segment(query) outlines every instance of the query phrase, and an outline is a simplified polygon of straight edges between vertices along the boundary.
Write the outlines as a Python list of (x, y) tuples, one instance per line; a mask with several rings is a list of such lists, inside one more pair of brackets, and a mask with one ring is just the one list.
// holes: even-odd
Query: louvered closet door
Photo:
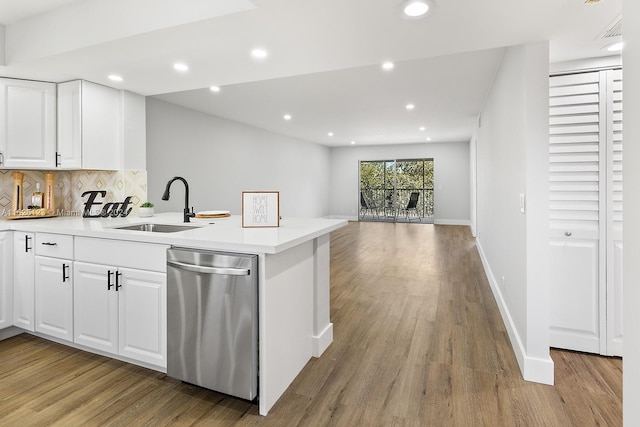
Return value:
[[(622, 295), (614, 290), (616, 280), (621, 284), (621, 243), (617, 255), (614, 235), (608, 230), (621, 229), (621, 134), (613, 125), (616, 116), (621, 127), (621, 111), (615, 113), (613, 90), (620, 81), (615, 84), (615, 71), (602, 71), (550, 77), (550, 271), (551, 275), (550, 342), (555, 347), (604, 354), (612, 354), (611, 338), (619, 329), (621, 345), (621, 311), (614, 307), (622, 305), (613, 301)], [(619, 215), (619, 222), (613, 221), (616, 209)], [(616, 132), (619, 142), (614, 144)], [(612, 266), (620, 268), (617, 274)]]
[(607, 139), (609, 143), (607, 149), (607, 181), (608, 185), (607, 222), (607, 328), (606, 351), (600, 351), (604, 354), (622, 356), (622, 296), (622, 223), (622, 139), (622, 70), (607, 71), (608, 105), (608, 123), (612, 123), (607, 130)]
[(599, 353), (601, 332), (600, 327), (600, 282), (604, 269), (601, 265), (600, 213), (605, 206), (602, 198), (605, 176), (600, 166), (604, 153), (600, 150), (601, 142), (606, 136), (600, 122), (601, 111), (605, 109), (599, 72), (550, 78), (550, 223), (551, 231), (550, 248), (551, 264), (550, 269), (551, 291), (550, 320), (551, 329), (550, 346)]

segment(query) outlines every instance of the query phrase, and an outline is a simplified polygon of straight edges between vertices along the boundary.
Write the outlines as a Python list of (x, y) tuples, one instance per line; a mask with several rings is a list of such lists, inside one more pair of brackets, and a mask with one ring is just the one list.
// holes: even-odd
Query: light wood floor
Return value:
[(0, 342), (0, 426), (82, 425), (149, 426), (177, 425), (236, 426), (604, 426), (622, 426), (622, 360), (562, 351), (551, 351), (556, 368), (556, 386), (547, 386), (523, 381), (471, 237), (467, 227), (376, 223), (353, 223), (331, 235), (331, 317), (334, 324), (334, 342), (321, 358), (311, 360), (266, 418), (259, 416), (255, 405), (183, 383), (156, 372), (42, 340), (25, 334)]

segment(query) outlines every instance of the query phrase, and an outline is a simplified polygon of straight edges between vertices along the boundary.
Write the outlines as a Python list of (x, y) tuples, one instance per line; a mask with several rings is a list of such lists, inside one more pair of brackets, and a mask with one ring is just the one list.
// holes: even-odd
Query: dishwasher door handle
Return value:
[(168, 260), (167, 264), (176, 268), (198, 273), (210, 274), (223, 275), (246, 276), (250, 275), (250, 269), (229, 268), (223, 267), (218, 267), (202, 266), (185, 263), (176, 261)]

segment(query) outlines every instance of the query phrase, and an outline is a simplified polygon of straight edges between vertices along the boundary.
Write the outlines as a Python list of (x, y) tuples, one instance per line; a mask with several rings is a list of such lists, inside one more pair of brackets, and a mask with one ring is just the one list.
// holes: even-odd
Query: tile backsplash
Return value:
[[(132, 215), (136, 213), (138, 206), (146, 201), (147, 193), (147, 171), (95, 171), (79, 170), (77, 171), (55, 171), (55, 205), (58, 215), (81, 216), (86, 199), (81, 196), (85, 191), (102, 190), (108, 192), (102, 201), (104, 203), (123, 201), (127, 196), (131, 196)], [(11, 210), (13, 191), (13, 170), (0, 170), (0, 210), (1, 216), (8, 216)], [(36, 183), (40, 183), (41, 192), (45, 186), (44, 173), (49, 172), (26, 170), (19, 170), (24, 173), (23, 188), (23, 196), (26, 201), (30, 201), (32, 193), (36, 190)]]

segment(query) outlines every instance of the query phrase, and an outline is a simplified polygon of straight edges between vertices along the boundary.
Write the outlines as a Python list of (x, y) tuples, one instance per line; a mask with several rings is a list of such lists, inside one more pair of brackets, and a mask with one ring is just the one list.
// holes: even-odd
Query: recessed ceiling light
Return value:
[(174, 69), (181, 72), (188, 71), (189, 69), (188, 65), (187, 65), (183, 63), (174, 63), (173, 66)]
[(420, 131), (424, 131), (427, 129), (424, 127), (420, 127), (419, 129)]
[(213, 92), (217, 93), (221, 91), (221, 88), (218, 86), (212, 86), (211, 85), (210, 90)]
[(124, 78), (118, 75), (113, 74), (108, 76), (109, 80), (116, 82), (122, 82)]
[(602, 48), (602, 50), (605, 50), (609, 52), (621, 52), (623, 49), (623, 42), (618, 42), (616, 43), (610, 44)]
[(427, 141), (431, 141), (431, 138), (429, 137), (426, 138)]
[(351, 141), (350, 143), (351, 145), (355, 145), (357, 143), (355, 141)]
[(411, 104), (407, 104), (406, 107), (407, 110), (413, 110), (415, 107), (415, 105), (410, 103)]
[(402, 5), (402, 12), (404, 17), (408, 19), (420, 19), (426, 17), (433, 9), (435, 5), (432, 0), (407, 0)]
[(334, 133), (332, 132), (328, 132), (328, 134), (326, 134), (330, 137), (333, 137), (334, 135)]
[(259, 59), (263, 59), (267, 57), (268, 56), (268, 52), (265, 50), (260, 48), (256, 48), (251, 51), (251, 55), (255, 58)]
[(387, 70), (392, 70), (394, 67), (395, 66), (393, 62), (389, 61), (387, 61), (383, 63), (382, 66), (383, 69), (389, 71)]
[(283, 116), (284, 120), (291, 120), (292, 118), (293, 117), (289, 114), (286, 114)]

